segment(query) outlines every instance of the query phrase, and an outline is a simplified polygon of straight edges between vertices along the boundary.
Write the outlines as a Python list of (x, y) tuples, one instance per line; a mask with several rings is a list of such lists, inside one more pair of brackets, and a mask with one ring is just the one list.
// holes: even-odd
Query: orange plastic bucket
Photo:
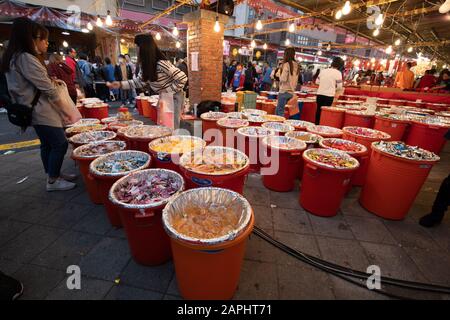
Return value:
[(315, 101), (307, 100), (303, 100), (299, 99), (299, 103), (303, 104), (302, 110), (300, 115), (300, 119), (306, 121), (310, 122), (315, 123), (317, 105)]
[[(117, 227), (122, 227), (122, 224), (120, 216), (116, 206), (109, 200), (109, 192), (114, 183), (118, 180), (132, 172), (148, 168), (150, 166), (151, 160), (147, 153), (143, 153), (134, 151), (119, 151), (121, 152), (116, 152), (97, 158), (90, 164), (89, 173), (90, 177), (96, 181), (101, 202), (104, 206), (109, 220), (112, 226)], [(99, 164), (123, 155), (127, 155), (129, 154), (133, 154), (147, 160), (144, 165), (134, 168), (136, 169), (117, 173), (106, 173), (99, 171), (96, 169)]]
[(237, 129), (249, 126), (249, 122), (247, 120), (239, 119), (223, 118), (217, 121), (217, 125), (219, 129), (221, 134), (218, 140), (218, 146), (224, 146), (233, 148), (237, 148)]
[(363, 187), (359, 201), (364, 208), (373, 213), (381, 217), (392, 220), (402, 220), (407, 214), (421, 188), (434, 164), (439, 160), (438, 156), (435, 161), (412, 160), (394, 156), (386, 152), (380, 150), (374, 146), (372, 152), (370, 159), (366, 182)]
[(307, 132), (315, 134), (320, 136), (324, 138), (341, 138), (343, 134), (343, 130), (333, 127), (319, 125), (317, 126), (307, 127)]
[(279, 192), (285, 192), (292, 191), (295, 186), (295, 180), (297, 177), (301, 163), (302, 154), (307, 146), (305, 142), (293, 138), (278, 136), (267, 137), (262, 140), (262, 146), (267, 155), (267, 161), (263, 161), (267, 164), (263, 166), (268, 169), (272, 167), (271, 171), (275, 171), (270, 174), (266, 174), (262, 170), (262, 180), (265, 187), (271, 190)]
[(221, 107), (221, 111), (225, 113), (233, 112), (237, 111), (235, 109), (235, 103), (228, 103), (222, 102)]
[(238, 149), (246, 154), (250, 161), (250, 172), (254, 172), (259, 173), (260, 169), (262, 165), (262, 161), (261, 152), (262, 152), (261, 145), (262, 139), (267, 136), (273, 136), (274, 132), (269, 129), (267, 129), (255, 126), (250, 126), (237, 129), (237, 142)]
[[(326, 217), (336, 216), (342, 201), (348, 189), (353, 174), (359, 166), (358, 161), (354, 158), (343, 152), (333, 150), (321, 149), (309, 149), (303, 153), (304, 167), (300, 193), (299, 198), (299, 202), (302, 207), (309, 212), (315, 215)], [(310, 153), (321, 153), (329, 155), (337, 155), (352, 164), (352, 166), (338, 169), (332, 166), (329, 166), (319, 162), (311, 160)]]
[(143, 99), (145, 98), (140, 96), (139, 96), (137, 97), (136, 98), (136, 105), (139, 115), (143, 115), (142, 100)]
[(202, 136), (205, 140), (208, 145), (215, 142), (215, 137), (217, 137), (218, 133), (220, 130), (217, 124), (218, 120), (226, 117), (226, 113), (222, 112), (206, 112), (208, 113), (203, 113), (200, 117), (202, 120)]
[(96, 107), (88, 107), (84, 106), (83, 111), (84, 117), (89, 118), (95, 118), (100, 120), (109, 116), (109, 105), (105, 103), (105, 104), (94, 106)]
[(300, 120), (295, 120), (289, 119), (291, 120), (287, 120), (284, 122), (294, 127), (295, 131), (307, 131), (308, 126), (309, 127), (313, 127), (315, 124), (311, 122)]
[(266, 112), (270, 115), (274, 115), (275, 113), (277, 103), (272, 101), (268, 101), (262, 102), (261, 106), (261, 110), (265, 111)]
[[(209, 146), (197, 152), (187, 153), (182, 156), (180, 160), (180, 167), (186, 182), (187, 189), (203, 187), (217, 187), (232, 190), (238, 193), (243, 194), (245, 180), (250, 168), (250, 162), (247, 156), (240, 151), (235, 149), (222, 147), (213, 147)], [(204, 166), (206, 158), (209, 164), (217, 154), (218, 163), (223, 163), (222, 154), (227, 154), (231, 160), (229, 164), (237, 163), (233, 168), (225, 170), (217, 169), (218, 165), (214, 165), (214, 168), (205, 170), (199, 167)], [(198, 166), (193, 164), (198, 164)]]
[(342, 128), (344, 120), (345, 113), (345, 109), (338, 108), (334, 107), (322, 107), (321, 111), (320, 124), (321, 125), (333, 127), (338, 128)]
[(149, 153), (148, 146), (149, 143), (154, 140), (163, 137), (168, 136), (172, 134), (172, 130), (168, 127), (155, 125), (144, 125), (140, 126), (136, 126), (130, 127), (125, 131), (125, 138), (127, 139), (128, 145), (130, 150), (136, 150), (144, 152)]
[[(116, 182), (112, 187), (109, 193), (109, 198), (117, 208), (127, 237), (128, 243), (132, 257), (137, 263), (148, 266), (159, 265), (166, 262), (171, 259), (172, 255), (170, 244), (170, 240), (164, 229), (162, 221), (162, 211), (168, 201), (184, 189), (184, 183), (182, 177), (175, 172), (162, 169), (148, 169), (129, 174)], [(159, 199), (146, 204), (134, 204), (126, 203), (117, 196), (117, 191), (128, 182), (132, 179), (143, 180), (141, 179), (149, 180), (156, 175), (162, 174), (168, 175), (163, 181), (171, 181), (169, 179), (173, 179), (175, 185), (170, 188), (176, 189), (169, 194), (162, 197), (162, 193)], [(168, 188), (162, 187), (163, 191)], [(150, 195), (150, 193), (145, 194)]]
[(407, 145), (417, 146), (424, 149), (435, 153), (440, 154), (446, 143), (445, 135), (450, 128), (450, 126), (440, 125), (436, 125), (412, 121), (409, 132), (407, 137), (405, 141)]
[(142, 111), (144, 117), (149, 118), (151, 117), (150, 103), (148, 99), (148, 97), (145, 97), (141, 99)]
[(295, 128), (288, 123), (284, 122), (266, 122), (262, 124), (262, 127), (273, 131), (275, 134), (276, 135), (280, 136), (284, 136), (288, 133), (296, 130), (295, 129)]
[[(254, 213), (247, 200), (235, 193), (226, 190), (215, 188), (202, 188), (184, 192), (176, 198), (168, 203), (163, 212), (163, 222), (170, 239), (177, 282), (180, 293), (184, 299), (201, 300), (227, 300), (232, 298), (238, 286), (248, 237), (252, 232), (254, 224)], [(203, 240), (185, 236), (174, 229), (171, 224), (171, 215), (183, 210), (183, 207), (188, 206), (191, 198), (196, 198), (195, 202), (203, 204), (200, 199), (213, 199), (223, 206), (236, 206), (235, 211), (241, 213), (241, 222), (231, 234), (217, 238)], [(209, 203), (205, 201), (204, 207), (208, 207)]]
[[(342, 129), (343, 133), (343, 139), (353, 141), (361, 144), (365, 146), (369, 150), (370, 150), (372, 142), (379, 141), (387, 141), (391, 138), (390, 135), (384, 132), (372, 129), (359, 127), (345, 127)], [(360, 131), (354, 131), (358, 129)], [(363, 134), (367, 132), (367, 135)]]
[(356, 111), (347, 111), (345, 112), (344, 123), (344, 127), (352, 126), (369, 128), (373, 128), (374, 122), (374, 115), (369, 115), (362, 112)]
[(390, 135), (392, 137), (387, 141), (402, 141), (405, 134), (406, 129), (408, 126), (408, 122), (405, 120), (397, 120), (387, 117), (377, 116), (375, 118), (374, 129), (384, 132)]
[[(286, 137), (294, 138), (299, 140), (305, 142), (307, 146), (307, 149), (315, 148), (319, 147), (319, 143), (322, 138), (323, 140), (323, 137), (319, 136), (319, 135), (307, 132), (301, 131), (293, 131), (295, 132), (290, 132), (286, 134)], [(303, 158), (300, 158), (300, 163), (299, 170), (297, 176), (297, 177), (301, 179), (303, 175), (303, 169), (304, 165), (303, 162)]]

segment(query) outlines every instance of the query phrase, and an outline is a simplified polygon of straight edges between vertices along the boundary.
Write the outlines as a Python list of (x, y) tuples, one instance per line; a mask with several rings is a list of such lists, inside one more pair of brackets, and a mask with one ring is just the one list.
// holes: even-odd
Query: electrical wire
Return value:
[[(336, 275), (337, 274), (344, 276), (366, 280), (370, 276), (366, 273), (341, 266), (301, 252), (291, 248), (284, 244), (276, 240), (259, 228), (255, 226), (253, 233), (288, 254), (304, 262), (322, 270)], [(382, 277), (383, 284), (387, 284), (414, 290), (418, 290), (436, 293), (450, 294), (450, 288), (445, 286), (435, 285), (397, 279), (386, 277)], [(379, 293), (379, 290), (375, 291)]]

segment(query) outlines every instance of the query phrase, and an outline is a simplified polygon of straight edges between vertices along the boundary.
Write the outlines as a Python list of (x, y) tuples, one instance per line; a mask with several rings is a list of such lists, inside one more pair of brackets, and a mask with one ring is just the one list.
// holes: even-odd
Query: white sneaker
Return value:
[(47, 182), (46, 189), (48, 192), (55, 191), (65, 191), (70, 190), (76, 187), (76, 184), (65, 180), (60, 178), (59, 178), (52, 184), (48, 183), (48, 180)]

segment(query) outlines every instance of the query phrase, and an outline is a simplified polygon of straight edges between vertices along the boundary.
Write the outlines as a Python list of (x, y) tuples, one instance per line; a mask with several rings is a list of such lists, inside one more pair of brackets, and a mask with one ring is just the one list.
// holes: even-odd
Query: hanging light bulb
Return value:
[(379, 35), (380, 33), (379, 29), (378, 28), (374, 30), (373, 35), (375, 37)]
[(218, 16), (217, 15), (216, 20), (214, 26), (214, 30), (216, 33), (220, 32), (220, 28), (221, 30), (220, 25), (218, 20)]
[(294, 31), (295, 33), (295, 24), (293, 23), (292, 22), (289, 26), (289, 30), (288, 28), (289, 32), (293, 33)]
[(181, 44), (178, 40), (176, 43), (176, 48), (180, 48), (181, 46)]
[(263, 49), (266, 50), (267, 50), (268, 47), (266, 43), (263, 44)]
[(161, 40), (161, 35), (158, 31), (155, 37), (157, 41), (158, 39), (158, 41)]
[(93, 26), (91, 22), (88, 22), (87, 25), (87, 29), (89, 30), (93, 30)]
[(385, 51), (387, 55), (388, 54), (391, 54), (393, 50), (391, 45), (387, 47)]
[(407, 50), (408, 53), (411, 53), (413, 51), (413, 47), (410, 46)]
[(67, 48), (69, 45), (67, 41), (63, 41), (62, 46), (63, 44), (63, 47)]
[(337, 20), (341, 19), (343, 14), (342, 11), (343, 10), (338, 10), (335, 15), (335, 17)]
[(379, 14), (377, 18), (375, 20), (375, 24), (379, 26), (381, 26), (383, 24), (384, 20), (383, 14), (381, 14), (383, 13)]
[(342, 9), (342, 14), (345, 15), (349, 14), (351, 11), (351, 6), (350, 1), (346, 1), (344, 7)]
[(251, 43), (251, 47), (254, 48), (256, 47), (256, 43), (255, 40), (252, 40)]
[(347, 56), (345, 55), (341, 57), (343, 58), (342, 59), (345, 61), (347, 60)]
[(179, 32), (176, 26), (174, 26), (172, 33), (176, 38), (179, 34)]
[(374, 58), (373, 59), (372, 57), (371, 62), (373, 65), (376, 61), (376, 59)]
[(97, 17), (96, 24), (98, 27), (102, 27), (103, 26), (103, 22), (99, 15)]
[(290, 45), (290, 39), (286, 39), (285, 41), (285, 45), (288, 46)]
[(399, 46), (401, 44), (401, 40), (399, 39), (397, 39), (394, 44), (396, 45), (394, 46)]
[(107, 14), (106, 20), (105, 22), (107, 26), (111, 26), (113, 25), (113, 21), (110, 14), (110, 12), (108, 9)]
[(262, 22), (260, 21), (262, 20), (258, 20), (255, 27), (256, 27), (257, 30), (262, 30), (263, 26)]
[(318, 56), (321, 56), (322, 55), (322, 51), (320, 50), (318, 50), (317, 53)]

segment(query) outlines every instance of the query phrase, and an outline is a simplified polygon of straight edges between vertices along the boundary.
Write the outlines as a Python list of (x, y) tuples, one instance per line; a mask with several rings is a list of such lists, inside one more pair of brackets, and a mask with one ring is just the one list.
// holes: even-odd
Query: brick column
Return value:
[[(221, 28), (220, 33), (213, 30), (216, 19), (216, 12), (201, 9), (183, 16), (183, 21), (188, 23), (187, 46), (187, 56), (189, 72), (189, 99), (192, 104), (199, 103), (204, 100), (213, 100), (220, 101), (221, 97), (222, 81), (223, 48), (224, 30), (224, 26), (228, 20), (228, 16), (219, 14), (219, 21)], [(198, 71), (192, 71), (191, 53), (198, 53)]]

